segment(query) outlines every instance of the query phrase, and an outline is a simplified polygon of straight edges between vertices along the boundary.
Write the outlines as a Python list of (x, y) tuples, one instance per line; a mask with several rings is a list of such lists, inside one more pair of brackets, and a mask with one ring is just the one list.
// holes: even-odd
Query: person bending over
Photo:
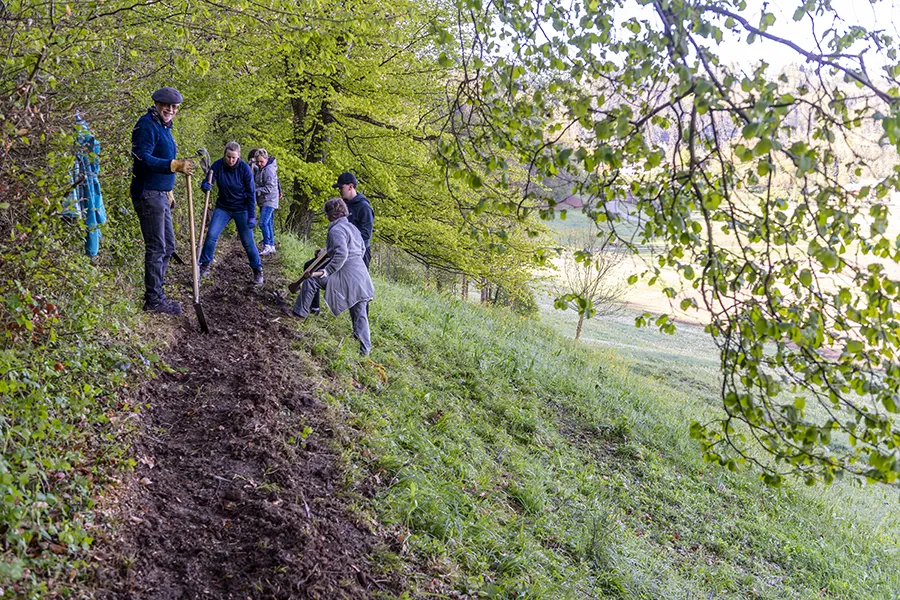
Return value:
[[(348, 221), (359, 230), (365, 247), (363, 262), (368, 270), (371, 260), (371, 251), (370, 244), (373, 231), (374, 212), (367, 198), (357, 191), (358, 180), (351, 172), (342, 172), (332, 187), (336, 189), (348, 207)], [(320, 309), (318, 292), (313, 299), (310, 310), (314, 314), (318, 314)], [(315, 260), (315, 256), (304, 264), (304, 270)]]
[(332, 313), (336, 316), (349, 309), (354, 336), (359, 341), (361, 354), (365, 356), (369, 354), (371, 345), (367, 306), (374, 296), (374, 287), (363, 259), (365, 252), (365, 244), (358, 229), (348, 221), (348, 207), (341, 198), (332, 198), (325, 203), (325, 212), (329, 221), (326, 248), (330, 261), (323, 269), (315, 272), (303, 284), (293, 307), (289, 313), (303, 320), (310, 314), (310, 306), (315, 295), (324, 287), (325, 299)]
[(240, 145), (234, 141), (226, 143), (224, 157), (211, 164), (212, 184), (207, 178), (200, 187), (204, 192), (211, 190), (213, 182), (218, 186), (218, 192), (214, 210), (212, 214), (206, 239), (204, 243), (199, 261), (200, 265), (200, 276), (204, 278), (209, 277), (216, 246), (219, 236), (230, 221), (234, 220), (239, 236), (248, 258), (253, 274), (253, 283), (260, 287), (263, 283), (263, 272), (259, 253), (254, 242), (253, 229), (256, 224), (256, 197), (254, 179), (249, 165), (240, 159)]

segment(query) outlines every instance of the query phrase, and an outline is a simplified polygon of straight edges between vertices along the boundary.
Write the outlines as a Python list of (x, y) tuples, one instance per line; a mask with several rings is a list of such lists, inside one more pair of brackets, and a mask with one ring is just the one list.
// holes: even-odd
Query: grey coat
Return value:
[(359, 231), (345, 216), (330, 223), (327, 236), (326, 249), (330, 261), (324, 269), (326, 282), (325, 299), (332, 313), (338, 315), (359, 302), (372, 300), (374, 296), (374, 288), (368, 270), (363, 261), (365, 246)]
[(277, 164), (275, 159), (270, 157), (266, 165), (261, 168), (254, 168), (254, 181), (256, 188), (256, 196), (258, 207), (271, 207), (277, 209), (279, 206), (279, 185), (277, 171)]

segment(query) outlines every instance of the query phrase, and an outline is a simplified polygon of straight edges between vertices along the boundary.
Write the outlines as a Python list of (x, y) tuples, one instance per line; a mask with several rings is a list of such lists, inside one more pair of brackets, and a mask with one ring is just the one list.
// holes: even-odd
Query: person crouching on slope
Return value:
[[(256, 224), (256, 197), (254, 179), (249, 165), (240, 159), (240, 145), (234, 141), (226, 143), (224, 157), (214, 162), (210, 168), (214, 182), (219, 186), (215, 207), (210, 220), (208, 233), (199, 259), (200, 275), (203, 279), (209, 276), (217, 242), (220, 235), (229, 222), (233, 219), (253, 272), (253, 283), (259, 287), (264, 283), (261, 260), (255, 244), (252, 230)], [(200, 187), (204, 192), (212, 189), (212, 183), (206, 178)]]
[(274, 212), (279, 206), (279, 181), (277, 173), (277, 163), (274, 157), (270, 157), (265, 149), (258, 149), (254, 159), (257, 167), (254, 171), (257, 201), (260, 208), (259, 223), (263, 238), (263, 250), (259, 253), (262, 257), (276, 252), (274, 236)]
[(374, 296), (374, 287), (363, 259), (365, 252), (365, 244), (358, 229), (348, 221), (348, 209), (342, 198), (332, 198), (325, 203), (325, 213), (330, 222), (327, 235), (326, 251), (331, 260), (324, 268), (313, 273), (311, 277), (303, 282), (300, 292), (292, 309), (284, 309), (290, 314), (303, 320), (308, 316), (313, 298), (320, 288), (325, 287), (325, 299), (332, 313), (336, 316), (349, 309), (354, 336), (359, 341), (361, 354), (365, 356), (369, 354), (371, 345), (367, 306)]

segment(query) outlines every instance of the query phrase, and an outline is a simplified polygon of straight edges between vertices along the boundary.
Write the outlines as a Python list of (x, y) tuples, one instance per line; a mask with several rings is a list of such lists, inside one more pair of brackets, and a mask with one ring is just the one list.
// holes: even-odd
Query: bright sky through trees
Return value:
[[(815, 41), (828, 29), (834, 27), (845, 29), (851, 26), (861, 26), (868, 30), (881, 30), (895, 38), (900, 38), (900, 7), (893, 1), (879, 2), (873, 5), (866, 0), (834, 0), (831, 4), (843, 20), (835, 22), (832, 14), (825, 16), (814, 16), (810, 12), (799, 21), (794, 21), (793, 16), (799, 2), (748, 0), (745, 15), (761, 15), (763, 11), (774, 13), (776, 21), (767, 31), (773, 35), (788, 40), (813, 53), (829, 53), (827, 48), (817, 49)], [(778, 70), (789, 64), (801, 64), (806, 60), (781, 44), (763, 43), (746, 44), (746, 35), (740, 37), (725, 29), (723, 41), (714, 49), (723, 62), (749, 68), (763, 59), (773, 68)], [(617, 19), (620, 24), (631, 18), (649, 21), (655, 28), (661, 25), (653, 4), (641, 5), (635, 2), (627, 4), (617, 12)], [(879, 68), (885, 64), (885, 56), (869, 53), (864, 56), (871, 75), (875, 77)]]

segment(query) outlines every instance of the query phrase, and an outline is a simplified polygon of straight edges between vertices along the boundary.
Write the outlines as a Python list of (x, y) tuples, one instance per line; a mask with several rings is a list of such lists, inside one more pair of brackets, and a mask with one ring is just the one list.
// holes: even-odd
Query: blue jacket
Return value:
[(369, 248), (373, 231), (374, 219), (374, 212), (367, 198), (359, 192), (353, 199), (346, 203), (349, 211), (348, 221), (359, 229), (365, 248)]
[(227, 167), (223, 159), (218, 159), (212, 164), (210, 169), (213, 174), (213, 182), (218, 184), (218, 192), (216, 202), (216, 207), (230, 212), (247, 211), (249, 218), (256, 218), (256, 193), (254, 179), (250, 166), (241, 159), (231, 168)]
[(132, 144), (133, 170), (132, 193), (139, 193), (144, 189), (169, 192), (173, 189), (175, 182), (175, 175), (170, 169), (170, 162), (176, 158), (177, 147), (171, 132), (172, 122), (164, 125), (155, 113), (155, 109), (151, 108), (139, 118), (132, 132)]

